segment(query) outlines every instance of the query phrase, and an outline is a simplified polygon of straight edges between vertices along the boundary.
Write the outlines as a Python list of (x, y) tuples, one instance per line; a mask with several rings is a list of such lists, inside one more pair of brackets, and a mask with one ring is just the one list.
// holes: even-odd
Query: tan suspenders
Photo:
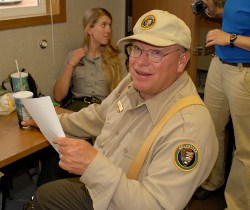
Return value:
[(181, 109), (190, 105), (201, 105), (205, 106), (202, 100), (198, 96), (194, 95), (192, 96), (187, 96), (181, 99), (174, 104), (171, 108), (162, 118), (156, 125), (147, 138), (137, 154), (137, 155), (130, 167), (127, 176), (130, 179), (137, 179), (138, 176), (143, 164), (150, 149), (156, 137), (162, 128), (173, 115)]

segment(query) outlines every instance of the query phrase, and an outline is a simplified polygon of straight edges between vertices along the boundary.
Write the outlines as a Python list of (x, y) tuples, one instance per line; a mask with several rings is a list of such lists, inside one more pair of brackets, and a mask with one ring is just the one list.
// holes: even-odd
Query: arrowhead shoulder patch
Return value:
[(195, 169), (199, 162), (199, 152), (197, 148), (193, 144), (189, 143), (183, 143), (176, 148), (174, 155), (174, 161), (177, 168), (183, 171), (187, 171), (185, 172), (191, 171), (194, 169)]

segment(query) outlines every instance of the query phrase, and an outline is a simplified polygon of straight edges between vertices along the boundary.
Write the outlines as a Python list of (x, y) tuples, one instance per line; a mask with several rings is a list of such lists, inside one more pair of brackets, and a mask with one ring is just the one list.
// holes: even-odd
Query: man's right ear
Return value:
[(179, 68), (178, 70), (181, 74), (185, 69), (187, 64), (190, 58), (190, 52), (188, 51), (186, 51), (180, 55), (179, 62)]

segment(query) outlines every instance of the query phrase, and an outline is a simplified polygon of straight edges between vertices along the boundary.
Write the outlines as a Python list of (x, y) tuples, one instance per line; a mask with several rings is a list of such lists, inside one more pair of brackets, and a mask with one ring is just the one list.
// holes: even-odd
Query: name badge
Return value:
[(117, 108), (116, 106), (118, 113), (119, 111), (119, 113), (123, 111), (123, 109), (124, 109), (122, 104), (120, 100), (117, 102)]

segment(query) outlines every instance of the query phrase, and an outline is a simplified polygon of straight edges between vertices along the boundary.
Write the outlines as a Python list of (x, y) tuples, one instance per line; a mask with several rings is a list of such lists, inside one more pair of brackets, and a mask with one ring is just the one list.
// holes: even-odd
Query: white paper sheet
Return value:
[(53, 144), (52, 142), (55, 137), (65, 137), (65, 134), (62, 128), (51, 99), (48, 95), (44, 97), (36, 98), (29, 98), (21, 99), (25, 107), (35, 121), (38, 126), (43, 134), (51, 144), (58, 153), (58, 149), (57, 145)]

